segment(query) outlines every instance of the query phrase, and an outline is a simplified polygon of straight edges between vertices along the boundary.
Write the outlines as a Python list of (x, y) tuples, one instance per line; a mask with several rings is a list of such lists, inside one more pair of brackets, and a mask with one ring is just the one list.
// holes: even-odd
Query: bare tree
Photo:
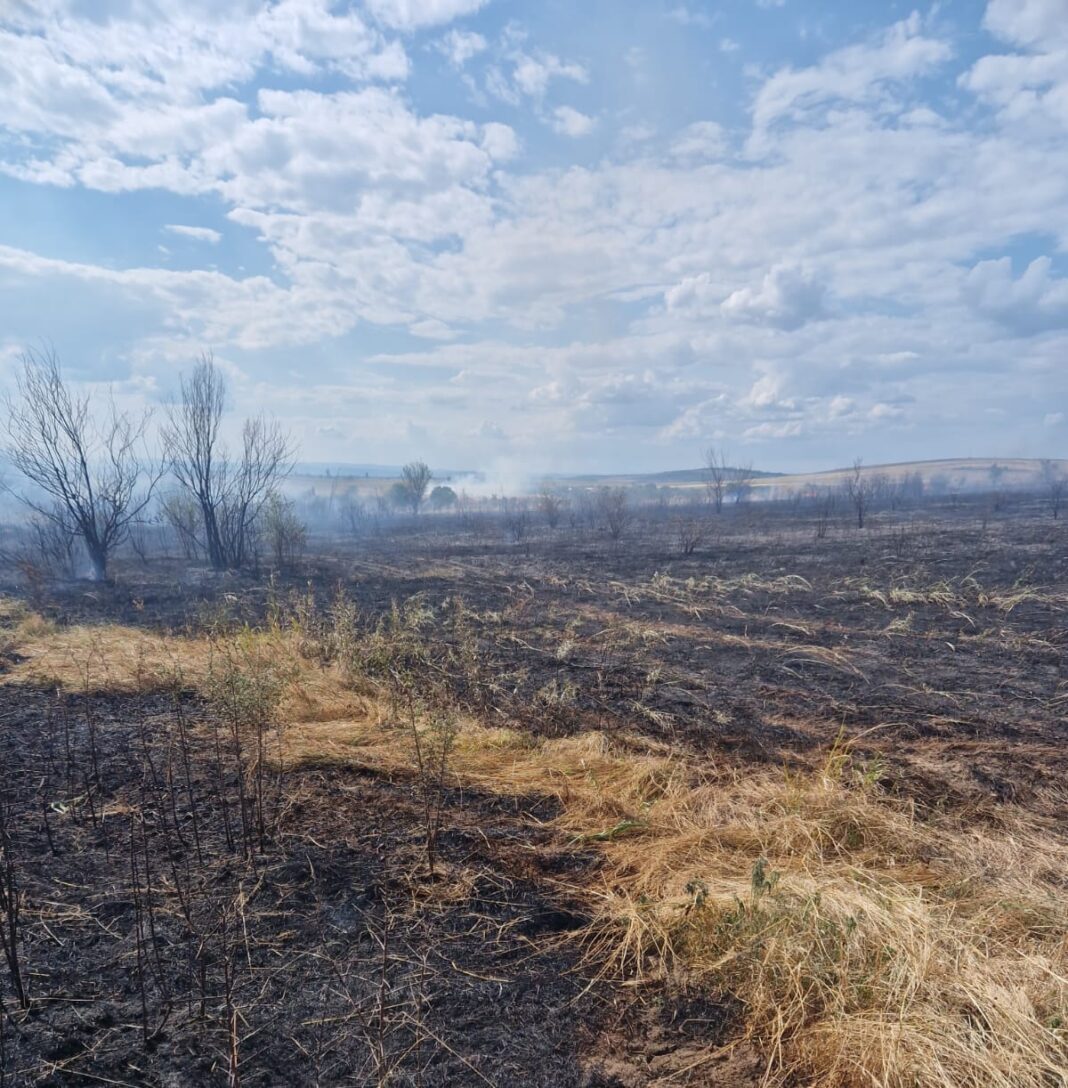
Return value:
[(530, 531), (531, 514), (529, 505), (526, 500), (519, 498), (505, 499), (503, 503), (504, 523), (512, 540), (519, 545), (528, 537)]
[(263, 515), (264, 533), (272, 562), (279, 571), (297, 567), (303, 557), (307, 541), (307, 529), (296, 512), (293, 502), (278, 493), (272, 492), (265, 505)]
[(188, 491), (180, 490), (163, 496), (160, 502), (160, 512), (165, 523), (172, 529), (185, 559), (192, 560), (199, 558), (200, 548), (200, 531), (201, 511), (198, 503)]
[(1068, 479), (1052, 460), (1042, 460), (1040, 468), (1041, 477), (1046, 493), (1047, 501), (1053, 518), (1058, 520), (1068, 489)]
[(753, 467), (752, 460), (740, 464), (729, 470), (728, 493), (736, 504), (741, 504), (747, 501), (752, 493)]
[(611, 540), (619, 542), (631, 520), (631, 510), (626, 489), (622, 487), (606, 488), (599, 489), (597, 497), (597, 511), (603, 520)]
[(863, 530), (865, 522), (865, 516), (871, 500), (872, 492), (872, 482), (864, 473), (862, 460), (858, 458), (853, 462), (852, 471), (846, 483), (847, 494), (854, 508), (858, 528)]
[(151, 470), (144, 439), (151, 412), (135, 416), (119, 410), (111, 397), (103, 414), (94, 412), (92, 395), (73, 392), (63, 379), (57, 354), (50, 350), (24, 353), (16, 379), (18, 396), (6, 399), (7, 454), (14, 467), (36, 490), (16, 495), (27, 507), (83, 541), (95, 580), (107, 579), (109, 559), (115, 547), (128, 537), (130, 525), (148, 505), (159, 474)]
[(414, 461), (403, 466), (401, 486), (406, 503), (413, 514), (418, 514), (426, 496), (429, 485), (433, 478), (433, 474), (427, 463), (420, 461)]
[(716, 513), (721, 512), (731, 473), (727, 461), (727, 456), (724, 450), (713, 447), (709, 447), (705, 454), (705, 468), (707, 475), (706, 485), (708, 492), (709, 498)]
[(559, 526), (563, 511), (563, 499), (557, 494), (546, 488), (542, 490), (538, 498), (538, 507), (549, 529), (554, 530)]
[(267, 499), (291, 470), (293, 455), (289, 437), (276, 422), (261, 415), (245, 419), (240, 456), (234, 460), (220, 438), (220, 428), (227, 401), (226, 378), (207, 353), (197, 363), (189, 379), (181, 378), (181, 400), (172, 407), (163, 437), (169, 465), (180, 486), (197, 502), (200, 514), (203, 547), (213, 567), (220, 570), (243, 565), (247, 559), (255, 525)]
[(691, 556), (705, 539), (709, 526), (707, 517), (690, 516), (676, 518), (673, 524), (675, 539), (679, 552), (684, 556)]

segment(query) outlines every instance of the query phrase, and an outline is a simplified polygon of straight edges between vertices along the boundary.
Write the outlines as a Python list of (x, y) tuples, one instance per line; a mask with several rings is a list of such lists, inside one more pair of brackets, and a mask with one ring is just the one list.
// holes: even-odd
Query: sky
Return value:
[(162, 406), (200, 353), (209, 350), (230, 377), (234, 417), (264, 409), (289, 427), (306, 461), (397, 463), (419, 457), (435, 465), (514, 472), (647, 471), (698, 465), (710, 444), (767, 470), (804, 471), (851, 463), (966, 456), (1068, 456), (1068, 0), (950, 0), (918, 7), (881, 0), (273, 0), (0, 0), (0, 386), (9, 384), (25, 347), (53, 345), (70, 380), (111, 388), (124, 405)]

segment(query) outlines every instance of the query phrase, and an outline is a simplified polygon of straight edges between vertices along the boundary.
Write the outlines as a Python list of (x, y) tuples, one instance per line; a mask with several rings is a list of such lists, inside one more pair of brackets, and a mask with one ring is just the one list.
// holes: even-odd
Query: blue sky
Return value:
[(944, 456), (1065, 456), (1068, 445), (1068, 0), (950, 0), (933, 5), (805, 0), (542, 0), (276, 0), (10, 0), (0, 8), (0, 382), (8, 383), (23, 347), (50, 340), (74, 380), (108, 384), (128, 403), (160, 404), (201, 350), (211, 350), (230, 373), (236, 409), (273, 411), (294, 431), (306, 460), (394, 463), (418, 456), (437, 464), (509, 471), (653, 469), (699, 464), (702, 448), (716, 443), (761, 467), (787, 469)]

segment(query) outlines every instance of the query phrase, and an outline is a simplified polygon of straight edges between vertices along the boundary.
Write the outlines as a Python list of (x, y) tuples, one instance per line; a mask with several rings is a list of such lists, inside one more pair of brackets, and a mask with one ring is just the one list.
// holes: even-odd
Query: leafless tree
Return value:
[(678, 549), (683, 556), (691, 556), (705, 539), (709, 527), (707, 518), (703, 518), (699, 516), (683, 516), (675, 519), (673, 525), (675, 538)]
[(597, 496), (597, 510), (607, 529), (610, 537), (613, 541), (619, 541), (625, 532), (630, 522), (632, 513), (626, 489), (622, 487), (606, 487), (599, 490)]
[(538, 507), (549, 529), (554, 530), (559, 526), (563, 511), (563, 499), (551, 490), (545, 489), (540, 494), (538, 498)]
[(709, 498), (716, 513), (721, 512), (731, 474), (725, 451), (714, 447), (709, 447), (705, 454), (705, 469), (707, 476), (706, 486), (708, 491)]
[(53, 350), (25, 352), (16, 378), (17, 395), (6, 400), (7, 454), (12, 464), (35, 490), (16, 494), (27, 507), (83, 541), (95, 580), (107, 579), (109, 556), (128, 537), (130, 524), (148, 505), (159, 474), (152, 470), (144, 440), (151, 412), (135, 416), (119, 410), (111, 397), (104, 412), (96, 412), (91, 394), (73, 392), (62, 377), (59, 361)]
[(226, 379), (209, 353), (202, 356), (188, 379), (181, 378), (181, 400), (172, 407), (163, 437), (169, 466), (180, 486), (196, 501), (200, 511), (201, 543), (214, 569), (239, 568), (247, 560), (255, 526), (267, 499), (292, 468), (293, 453), (289, 437), (276, 422), (262, 415), (245, 420), (240, 455), (232, 459), (219, 434), (227, 399)]
[(181, 490), (164, 495), (160, 503), (160, 511), (165, 522), (172, 529), (185, 558), (191, 560), (199, 559), (200, 549), (200, 533), (201, 513), (199, 505), (189, 492)]
[(740, 464), (729, 470), (729, 477), (727, 487), (728, 493), (736, 504), (741, 504), (747, 501), (752, 493), (753, 467), (752, 460)]
[(1047, 501), (1053, 518), (1058, 520), (1068, 489), (1068, 479), (1065, 475), (1052, 460), (1042, 460), (1040, 468), (1042, 482), (1045, 489)]
[(846, 487), (848, 496), (854, 508), (858, 528), (863, 530), (865, 522), (865, 516), (871, 501), (872, 491), (872, 482), (864, 473), (862, 460), (858, 457), (853, 463), (851, 475), (847, 478)]
[(405, 497), (405, 501), (413, 514), (418, 514), (426, 496), (429, 485), (433, 478), (433, 474), (427, 463), (420, 461), (414, 461), (403, 466), (401, 486)]
[(278, 493), (271, 493), (264, 507), (263, 516), (263, 533), (272, 562), (278, 570), (287, 570), (298, 566), (304, 555), (307, 542), (307, 528), (297, 514), (293, 502)]
[(835, 509), (837, 496), (835, 490), (829, 486), (814, 493), (813, 498), (816, 509), (816, 537), (821, 540), (826, 538), (832, 515)]
[(531, 515), (530, 508), (526, 500), (519, 498), (504, 499), (503, 506), (504, 522), (509, 534), (514, 542), (518, 544), (523, 542), (529, 534), (530, 530)]

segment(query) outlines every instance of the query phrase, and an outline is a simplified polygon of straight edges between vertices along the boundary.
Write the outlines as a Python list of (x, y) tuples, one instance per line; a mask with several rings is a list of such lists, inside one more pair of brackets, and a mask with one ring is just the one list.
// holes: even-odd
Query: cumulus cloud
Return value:
[(1018, 277), (1014, 277), (1011, 259), (1007, 257), (979, 262), (969, 271), (964, 284), (965, 296), (978, 312), (1025, 334), (1060, 328), (1068, 328), (1068, 279), (1051, 275), (1052, 261), (1044, 256), (1033, 260)]
[(560, 106), (553, 111), (553, 128), (559, 133), (568, 137), (577, 138), (585, 136), (592, 132), (596, 125), (596, 119), (585, 114), (569, 106)]
[(992, 0), (987, 6), (983, 21), (985, 27), (992, 33), (1019, 44), (1045, 46), (1054, 42), (1068, 45), (1068, 13), (1062, 0)]
[(822, 278), (802, 268), (788, 264), (777, 264), (766, 272), (757, 284), (743, 286), (728, 293), (707, 272), (688, 277), (665, 292), (665, 301), (669, 310), (694, 316), (710, 317), (720, 315), (729, 319), (762, 324), (786, 330), (794, 330), (806, 323), (825, 316), (826, 283)]
[(568, 62), (551, 53), (534, 54), (520, 53), (515, 58), (513, 74), (514, 85), (526, 96), (536, 98), (544, 96), (551, 82), (555, 80), (564, 79), (580, 83), (588, 83), (588, 73), (582, 65), (572, 62)]
[(826, 287), (822, 279), (802, 269), (788, 265), (778, 265), (768, 271), (758, 286), (741, 288), (729, 295), (721, 306), (727, 315), (741, 319), (765, 323), (787, 330), (797, 329), (806, 322), (819, 319), (825, 314), (824, 305)]

